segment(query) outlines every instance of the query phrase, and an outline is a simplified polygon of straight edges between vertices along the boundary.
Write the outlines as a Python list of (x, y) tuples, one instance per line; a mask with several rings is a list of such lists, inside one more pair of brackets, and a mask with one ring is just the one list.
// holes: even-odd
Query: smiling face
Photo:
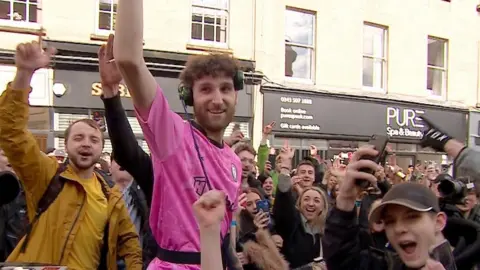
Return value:
[(233, 119), (235, 112), (235, 107), (237, 100), (237, 93), (234, 88), (232, 77), (218, 76), (219, 77), (205, 76), (194, 82), (193, 89), (194, 111), (195, 119), (206, 131), (215, 132), (222, 132), (229, 124)]
[(266, 195), (271, 196), (273, 195), (273, 187), (274, 187), (272, 178), (270, 177), (268, 177), (264, 182), (262, 187), (264, 190), (266, 194)]
[(244, 151), (240, 151), (237, 155), (241, 161), (242, 165), (242, 179), (246, 179), (247, 178), (249, 174), (254, 173), (255, 163), (255, 154), (248, 150), (242, 150)]
[(316, 191), (317, 190), (310, 189), (303, 193), (303, 194), (300, 200), (300, 211), (302, 214), (307, 220), (307, 221), (311, 221), (318, 217), (322, 212), (325, 208), (325, 201), (323, 197), (320, 192)]
[(446, 222), (446, 217), (444, 213), (419, 212), (403, 206), (395, 205), (389, 205), (385, 207), (383, 217), (385, 232), (390, 243), (395, 250), (399, 255), (405, 265), (411, 268), (419, 268), (424, 266), (429, 256), (429, 249), (436, 244), (437, 238), (445, 226)]
[(65, 143), (65, 147), (71, 163), (79, 170), (87, 170), (94, 166), (98, 161), (102, 153), (103, 145), (103, 136), (100, 130), (94, 127), (94, 124), (89, 124), (88, 119), (84, 122), (81, 121), (73, 123), (69, 128)]
[(300, 186), (303, 188), (311, 187), (312, 186), (314, 181), (315, 173), (314, 167), (308, 164), (303, 164), (297, 167), (297, 174), (301, 179)]

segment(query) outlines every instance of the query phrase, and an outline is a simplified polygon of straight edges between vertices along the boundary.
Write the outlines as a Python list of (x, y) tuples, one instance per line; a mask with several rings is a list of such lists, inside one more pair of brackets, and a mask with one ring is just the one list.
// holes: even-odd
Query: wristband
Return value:
[(236, 227), (237, 225), (237, 221), (233, 220), (232, 219), (230, 227), (231, 226), (232, 227)]

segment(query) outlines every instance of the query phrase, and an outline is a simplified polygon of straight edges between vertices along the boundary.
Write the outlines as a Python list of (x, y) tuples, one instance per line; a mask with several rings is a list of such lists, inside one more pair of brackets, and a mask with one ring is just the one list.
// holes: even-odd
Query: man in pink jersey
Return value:
[(226, 194), (227, 211), (221, 227), (222, 250), (227, 250), (225, 245), (230, 237), (225, 237), (229, 230), (233, 213), (236, 209), (241, 181), (241, 164), (239, 159), (223, 141), (224, 130), (232, 120), (237, 100), (238, 80), (236, 80), (239, 69), (235, 61), (231, 57), (222, 55), (197, 56), (189, 61), (180, 77), (183, 85), (182, 95), (187, 105), (193, 105), (195, 117), (194, 121), (185, 121), (171, 110), (162, 90), (146, 66), (143, 56), (143, 0), (119, 0), (116, 21), (114, 52), (115, 60), (130, 91), (136, 110), (137, 116), (152, 154), (152, 159), (154, 166), (154, 180), (153, 201), (151, 206), (150, 225), (160, 251), (147, 269), (200, 269), (200, 246), (199, 229), (193, 213), (192, 206), (201, 195), (212, 189), (221, 190)]

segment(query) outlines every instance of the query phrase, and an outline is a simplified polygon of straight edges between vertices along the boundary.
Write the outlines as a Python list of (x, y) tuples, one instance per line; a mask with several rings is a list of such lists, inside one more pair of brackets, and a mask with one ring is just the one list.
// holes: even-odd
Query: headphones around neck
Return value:
[[(180, 84), (178, 88), (179, 97), (181, 101), (183, 101), (186, 106), (193, 106), (193, 92), (191, 87), (188, 87), (183, 84)], [(244, 73), (240, 70), (238, 70), (234, 76), (233, 79), (234, 89), (237, 91), (242, 90), (244, 87)]]

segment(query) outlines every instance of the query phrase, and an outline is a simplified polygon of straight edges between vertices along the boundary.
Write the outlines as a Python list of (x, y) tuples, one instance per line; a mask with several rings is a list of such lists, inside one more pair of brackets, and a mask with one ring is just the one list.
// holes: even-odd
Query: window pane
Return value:
[[(291, 56), (286, 57), (286, 61), (289, 61), (289, 63), (286, 63), (286, 71), (286, 76), (298, 78), (311, 79), (311, 73), (312, 49), (300, 47), (290, 46), (286, 46), (293, 50), (288, 54)], [(291, 66), (291, 70), (287, 70), (287, 69)]]
[(194, 39), (202, 40), (202, 24), (192, 23), (192, 27), (191, 38)]
[(200, 22), (201, 24), (202, 20), (202, 15), (200, 14), (193, 14), (192, 17), (192, 22)]
[(209, 41), (214, 41), (214, 33), (215, 27), (212, 25), (206, 25), (205, 23), (204, 28), (204, 39), (202, 40)]
[(384, 66), (383, 63), (385, 62), (381, 59), (376, 59), (368, 57), (364, 57), (363, 60), (363, 86), (378, 88), (383, 88), (383, 75), (384, 69), (383, 71)]
[(27, 15), (27, 5), (23, 3), (14, 3), (13, 10), (14, 8), (13, 19), (15, 21), (26, 21), (28, 20)]
[(303, 12), (288, 10), (287, 8), (285, 18), (285, 31), (286, 39), (290, 42), (297, 43), (305, 45), (314, 46), (314, 23), (315, 19), (313, 14)]
[(227, 39), (227, 30), (228, 12), (222, 10), (218, 10), (210, 8), (193, 7), (192, 12), (192, 34), (191, 38), (199, 40), (210, 41), (225, 43)]
[(111, 18), (111, 13), (107, 13), (101, 12), (99, 14), (99, 23), (98, 28), (102, 30), (112, 30), (110, 26)]
[(10, 18), (10, 1), (0, 1), (0, 19), (9, 20)]
[(109, 3), (104, 3), (100, 2), (99, 5), (99, 9), (100, 11), (109, 12), (111, 11), (111, 4)]
[(207, 13), (204, 17), (204, 23), (210, 24), (214, 24), (215, 22), (215, 17), (211, 15), (207, 15)]
[(428, 65), (433, 66), (445, 68), (446, 67), (445, 63), (446, 61), (445, 57), (446, 41), (438, 39), (430, 38), (428, 40)]
[(217, 42), (220, 42), (225, 43), (226, 41), (226, 29), (224, 27), (216, 26), (216, 30), (215, 35), (216, 33), (216, 37), (215, 41)]
[(430, 90), (432, 95), (442, 96), (443, 90), (446, 86), (446, 78), (445, 74), (446, 75), (445, 71), (437, 69), (429, 68), (427, 68), (427, 89)]
[[(38, 22), (37, 19), (37, 5), (35, 4), (30, 4), (29, 7), (29, 16), (28, 21), (31, 22)], [(30, 2), (32, 2), (31, 0)]]
[(363, 50), (365, 55), (376, 56), (374, 57), (383, 58), (385, 55), (384, 49), (385, 35), (385, 29), (369, 25), (364, 25), (363, 42)]

